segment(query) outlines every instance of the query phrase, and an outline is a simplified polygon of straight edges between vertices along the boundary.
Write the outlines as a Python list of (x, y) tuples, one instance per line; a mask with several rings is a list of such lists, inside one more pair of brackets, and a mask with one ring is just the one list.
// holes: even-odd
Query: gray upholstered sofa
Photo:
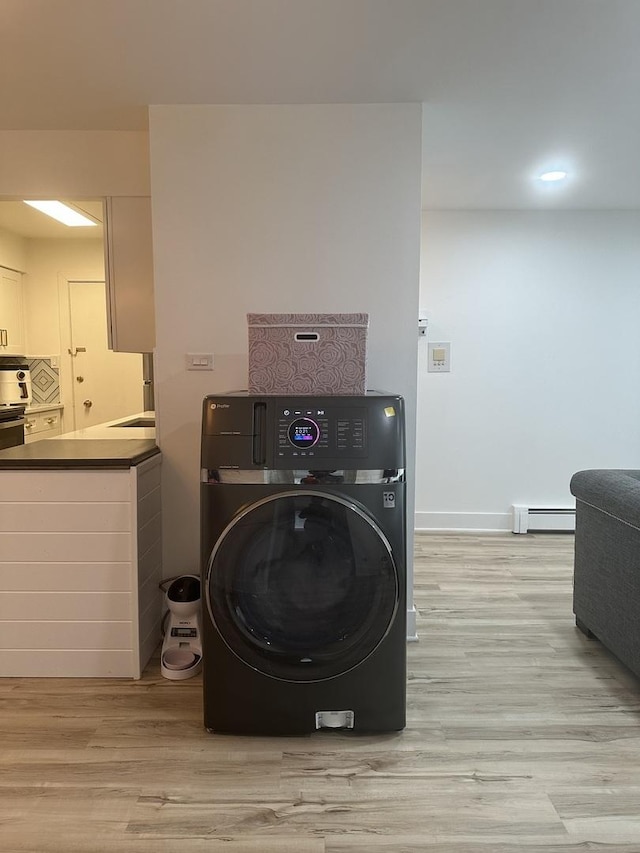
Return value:
[(588, 636), (594, 636), (635, 674), (640, 676), (640, 470), (586, 470), (576, 473), (571, 480), (570, 489), (576, 500), (576, 525), (574, 581), (574, 610), (577, 626)]

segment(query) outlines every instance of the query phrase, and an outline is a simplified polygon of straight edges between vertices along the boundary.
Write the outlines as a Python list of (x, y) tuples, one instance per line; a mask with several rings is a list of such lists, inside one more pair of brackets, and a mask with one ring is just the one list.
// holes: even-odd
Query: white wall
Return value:
[(561, 507), (574, 506), (568, 487), (571, 474), (582, 468), (640, 467), (640, 212), (486, 212), (426, 212), (423, 217), (421, 306), (429, 316), (429, 340), (451, 342), (451, 373), (427, 373), (427, 341), (421, 340), (419, 357), (416, 522), (418, 528), (511, 528), (511, 504)]
[(102, 239), (32, 239), (22, 238), (0, 229), (0, 265), (23, 271), (23, 296), (26, 348), (25, 355), (30, 357), (39, 356), (61, 355), (61, 403), (67, 407), (72, 407), (71, 375), (61, 345), (60, 314), (60, 284), (62, 277), (92, 280), (104, 280), (104, 253)]
[(27, 347), (29, 355), (61, 354), (59, 314), (59, 287), (61, 279), (94, 280), (104, 280), (104, 256), (103, 241), (99, 239), (28, 239), (27, 244), (27, 262), (24, 280), (24, 299), (25, 303)]
[[(418, 104), (390, 105), (206, 106), (150, 108), (151, 188), (153, 212), (156, 316), (156, 403), (163, 456), (163, 491), (166, 575), (198, 568), (200, 405), (205, 394), (247, 387), (247, 312), (369, 312), (369, 387), (402, 393), (407, 399), (409, 470), (413, 472), (420, 222), (421, 110)], [(214, 352), (215, 371), (201, 373), (185, 371), (186, 352)]]
[[(31, 357), (46, 356), (60, 356), (60, 401), (63, 405), (66, 413), (64, 424), (65, 432), (73, 428), (73, 381), (71, 360), (62, 341), (61, 322), (68, 324), (68, 295), (65, 289), (61, 295), (61, 288), (67, 279), (104, 281), (104, 251), (102, 239), (86, 239), (27, 239), (27, 253), (26, 274), (23, 278), (27, 355)], [(61, 311), (61, 297), (66, 300), (65, 309)], [(106, 316), (106, 300), (104, 310)]]

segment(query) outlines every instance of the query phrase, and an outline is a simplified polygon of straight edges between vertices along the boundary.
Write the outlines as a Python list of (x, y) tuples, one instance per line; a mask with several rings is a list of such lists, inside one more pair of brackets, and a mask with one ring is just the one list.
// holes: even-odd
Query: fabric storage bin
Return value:
[(249, 347), (249, 366), (248, 391), (252, 394), (279, 395), (364, 395), (366, 388), (366, 344), (369, 314), (256, 314), (247, 314)]

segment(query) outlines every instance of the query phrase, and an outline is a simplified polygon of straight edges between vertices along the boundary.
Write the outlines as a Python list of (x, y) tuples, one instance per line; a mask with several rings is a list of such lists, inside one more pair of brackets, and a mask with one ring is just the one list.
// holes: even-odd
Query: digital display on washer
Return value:
[(299, 418), (291, 422), (288, 428), (288, 437), (289, 441), (294, 447), (304, 449), (313, 447), (318, 441), (320, 437), (320, 429), (317, 423), (309, 418)]

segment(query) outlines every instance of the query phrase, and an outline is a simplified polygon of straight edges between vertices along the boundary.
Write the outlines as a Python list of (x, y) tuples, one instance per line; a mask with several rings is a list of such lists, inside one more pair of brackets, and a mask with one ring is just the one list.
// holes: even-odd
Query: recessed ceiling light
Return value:
[(70, 227), (76, 227), (97, 226), (96, 222), (73, 208), (59, 201), (53, 200), (24, 200), (25, 203)]
[(539, 175), (539, 180), (546, 182), (556, 182), (564, 180), (567, 176), (567, 172), (563, 170), (554, 170), (545, 172)]

